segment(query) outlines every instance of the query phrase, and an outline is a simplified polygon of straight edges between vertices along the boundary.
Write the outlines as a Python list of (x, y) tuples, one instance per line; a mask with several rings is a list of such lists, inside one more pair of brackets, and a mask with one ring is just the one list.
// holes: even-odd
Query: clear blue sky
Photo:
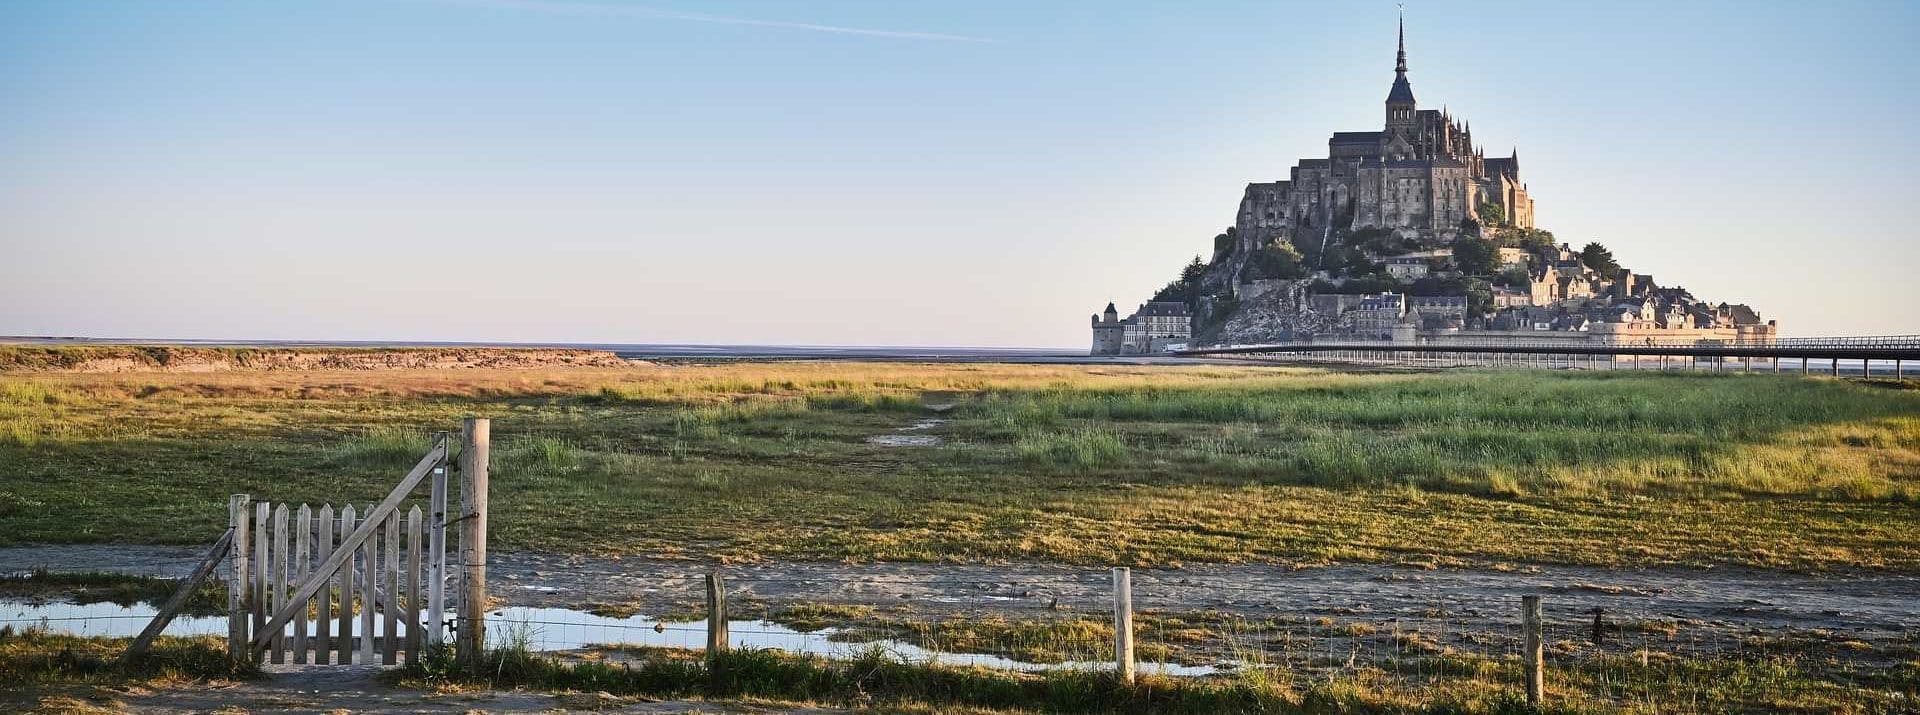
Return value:
[[(1394, 6), (1391, 2), (727, 2), (587, 0), (377, 0), (307, 3), (11, 0), (0, 11), (0, 334), (180, 337), (1082, 346), (1088, 315), (1109, 301), (1137, 305), (1230, 223), (1245, 182), (1282, 178), (1296, 158), (1324, 155), (1328, 132), (1377, 129), (1392, 73)], [(1625, 264), (1710, 299), (1752, 303), (1794, 335), (1918, 332), (1920, 245), (1919, 3), (1409, 2), (1410, 77), (1423, 106), (1446, 105), (1495, 154), (1517, 145), (1542, 225), (1570, 242), (1604, 241)]]

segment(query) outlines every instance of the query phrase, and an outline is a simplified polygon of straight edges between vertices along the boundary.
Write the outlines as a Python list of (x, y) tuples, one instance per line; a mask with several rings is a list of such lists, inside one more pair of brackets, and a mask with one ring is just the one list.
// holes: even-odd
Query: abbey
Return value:
[(1334, 232), (1385, 228), (1410, 239), (1435, 244), (1452, 241), (1468, 218), (1476, 219), (1483, 203), (1498, 206), (1506, 224), (1522, 228), (1533, 228), (1533, 202), (1520, 179), (1517, 149), (1507, 158), (1487, 158), (1473, 140), (1469, 125), (1441, 110), (1419, 109), (1408, 78), (1404, 26), (1402, 21), (1394, 80), (1384, 103), (1384, 126), (1378, 131), (1333, 133), (1325, 159), (1304, 159), (1291, 169), (1289, 180), (1248, 184), (1236, 221), (1237, 236), (1244, 248), (1257, 248), (1277, 240), (1323, 243)]

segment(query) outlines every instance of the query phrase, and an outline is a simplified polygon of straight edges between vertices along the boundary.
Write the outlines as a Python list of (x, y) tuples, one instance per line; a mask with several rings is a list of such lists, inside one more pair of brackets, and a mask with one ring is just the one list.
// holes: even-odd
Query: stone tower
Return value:
[(1125, 325), (1119, 317), (1115, 305), (1110, 301), (1102, 313), (1092, 316), (1091, 324), (1093, 333), (1091, 355), (1116, 355), (1121, 354), (1125, 336)]

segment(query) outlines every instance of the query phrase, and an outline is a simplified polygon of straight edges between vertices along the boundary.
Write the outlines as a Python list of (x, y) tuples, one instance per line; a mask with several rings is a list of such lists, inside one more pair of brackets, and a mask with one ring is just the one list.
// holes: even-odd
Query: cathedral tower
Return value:
[(1396, 75), (1386, 102), (1386, 126), (1388, 134), (1404, 134), (1412, 130), (1415, 125), (1416, 102), (1407, 77), (1407, 68), (1404, 35), (1404, 17), (1400, 22), (1397, 58), (1395, 71)]

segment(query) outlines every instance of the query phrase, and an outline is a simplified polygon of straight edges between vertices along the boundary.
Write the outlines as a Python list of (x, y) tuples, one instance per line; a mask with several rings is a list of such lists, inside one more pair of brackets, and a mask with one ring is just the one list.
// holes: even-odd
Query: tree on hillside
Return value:
[(1453, 245), (1453, 260), (1456, 268), (1464, 274), (1477, 276), (1492, 275), (1499, 266), (1499, 248), (1490, 240), (1469, 236), (1457, 239)]
[(1525, 288), (1531, 283), (1531, 276), (1528, 269), (1516, 266), (1502, 271), (1496, 278), (1495, 282), (1502, 285)]
[(1207, 266), (1197, 254), (1188, 265), (1184, 267), (1181, 274), (1180, 281), (1189, 285), (1197, 286), (1201, 278), (1206, 271)]
[(1207, 268), (1207, 264), (1203, 262), (1199, 256), (1195, 256), (1192, 261), (1183, 268), (1179, 277), (1154, 294), (1151, 301), (1175, 301), (1191, 304), (1198, 296), (1201, 280)]
[(1590, 242), (1584, 246), (1580, 253), (1581, 262), (1589, 268), (1605, 276), (1611, 277), (1619, 274), (1622, 269), (1609, 250), (1598, 242)]
[(1508, 232), (1507, 238), (1512, 241), (1513, 245), (1537, 252), (1554, 248), (1557, 240), (1550, 231), (1539, 229), (1521, 229), (1514, 231)]
[(1505, 223), (1506, 219), (1503, 207), (1491, 202), (1481, 203), (1477, 210), (1478, 215), (1481, 222), (1488, 225), (1500, 225)]
[(1242, 274), (1242, 280), (1271, 279), (1296, 279), (1306, 275), (1304, 258), (1294, 246), (1287, 242), (1277, 241), (1261, 248), (1251, 256)]

